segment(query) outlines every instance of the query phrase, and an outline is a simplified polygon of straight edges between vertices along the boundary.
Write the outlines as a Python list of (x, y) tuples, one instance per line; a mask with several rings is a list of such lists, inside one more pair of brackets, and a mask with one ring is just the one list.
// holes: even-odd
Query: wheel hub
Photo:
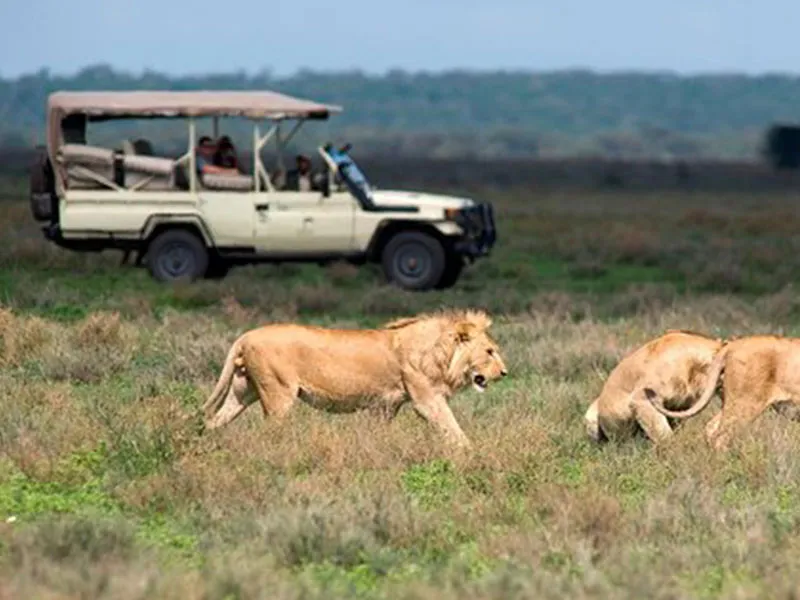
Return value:
[(396, 268), (403, 277), (412, 278), (419, 278), (424, 276), (431, 268), (431, 261), (425, 248), (415, 244), (409, 244), (399, 250), (396, 256)]
[(191, 251), (182, 244), (171, 244), (159, 255), (159, 265), (169, 276), (177, 278), (190, 272), (193, 264), (193, 259)]

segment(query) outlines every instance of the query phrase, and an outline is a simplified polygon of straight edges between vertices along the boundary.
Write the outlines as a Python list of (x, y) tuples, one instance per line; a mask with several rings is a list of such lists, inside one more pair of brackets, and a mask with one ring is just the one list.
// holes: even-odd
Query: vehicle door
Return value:
[(307, 236), (307, 247), (315, 252), (323, 254), (331, 254), (348, 253), (355, 249), (354, 237), (355, 231), (355, 222), (357, 205), (355, 200), (348, 191), (335, 191), (326, 196), (321, 192), (317, 192), (313, 203), (303, 208), (303, 218), (304, 230)]
[(272, 192), (261, 192), (252, 194), (252, 208), (255, 218), (254, 244), (257, 250), (279, 254), (304, 254), (313, 252), (314, 220), (310, 212), (318, 201), (320, 193), (312, 191), (274, 191)]
[(346, 191), (334, 192), (327, 196), (321, 191), (308, 191), (282, 190), (257, 194), (254, 203), (256, 217), (255, 234), (257, 249), (270, 252), (309, 254), (328, 254), (345, 253), (354, 249), (354, 223), (356, 207), (355, 199)]
[(254, 225), (254, 193), (249, 191), (221, 191), (201, 189), (198, 193), (198, 205), (206, 223), (210, 230), (216, 244), (223, 247), (249, 247), (253, 245)]

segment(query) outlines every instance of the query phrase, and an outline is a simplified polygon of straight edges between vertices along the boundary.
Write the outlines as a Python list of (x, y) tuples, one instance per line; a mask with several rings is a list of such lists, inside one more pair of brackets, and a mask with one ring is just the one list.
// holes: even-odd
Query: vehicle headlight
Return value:
[(444, 208), (444, 218), (448, 220), (455, 220), (460, 212), (460, 208)]

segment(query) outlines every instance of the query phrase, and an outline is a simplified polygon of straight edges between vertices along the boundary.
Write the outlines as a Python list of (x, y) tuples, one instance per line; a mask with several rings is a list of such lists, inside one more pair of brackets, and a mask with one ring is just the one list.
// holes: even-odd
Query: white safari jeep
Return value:
[[(56, 92), (48, 98), (47, 149), (42, 149), (31, 171), (31, 207), (35, 220), (46, 223), (42, 228), (47, 240), (72, 251), (122, 250), (124, 263), (134, 253), (137, 265), (145, 264), (154, 278), (161, 281), (224, 276), (231, 265), (260, 262), (347, 260), (356, 264), (379, 262), (388, 280), (405, 289), (420, 290), (454, 285), (465, 263), (489, 254), (496, 238), (492, 205), (462, 198), (421, 193), (373, 189), (345, 148), (318, 147), (322, 170), (310, 192), (284, 189), (276, 183), (283, 172), (282, 149), (306, 120), (325, 119), (342, 109), (272, 92), (212, 91), (190, 92), (165, 91), (103, 92)], [(95, 120), (184, 117), (188, 122), (188, 151), (177, 159), (153, 156), (147, 140), (126, 141), (117, 149), (86, 145), (87, 125)], [(252, 150), (245, 173), (201, 173), (197, 168), (197, 118), (212, 118), (216, 135), (219, 116), (248, 118), (253, 126)], [(273, 137), (277, 146), (277, 168), (266, 170), (260, 152)], [(289, 119), (294, 125), (285, 133), (280, 126)], [(267, 131), (260, 129), (266, 119), (272, 124)]]

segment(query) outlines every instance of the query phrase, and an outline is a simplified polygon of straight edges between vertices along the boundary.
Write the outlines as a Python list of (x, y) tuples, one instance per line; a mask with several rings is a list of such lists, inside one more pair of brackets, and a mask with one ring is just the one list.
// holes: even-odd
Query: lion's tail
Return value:
[(704, 389), (700, 398), (694, 405), (683, 411), (671, 411), (662, 406), (660, 402), (656, 402), (654, 397), (649, 400), (656, 410), (666, 416), (673, 418), (684, 419), (692, 417), (699, 413), (707, 407), (715, 393), (718, 383), (723, 371), (727, 357), (728, 347), (724, 345), (717, 353), (711, 364)]
[(240, 339), (237, 339), (232, 345), (225, 360), (221, 374), (214, 389), (204, 404), (202, 410), (207, 414), (211, 411), (216, 411), (224, 400), (232, 381), (240, 353)]

